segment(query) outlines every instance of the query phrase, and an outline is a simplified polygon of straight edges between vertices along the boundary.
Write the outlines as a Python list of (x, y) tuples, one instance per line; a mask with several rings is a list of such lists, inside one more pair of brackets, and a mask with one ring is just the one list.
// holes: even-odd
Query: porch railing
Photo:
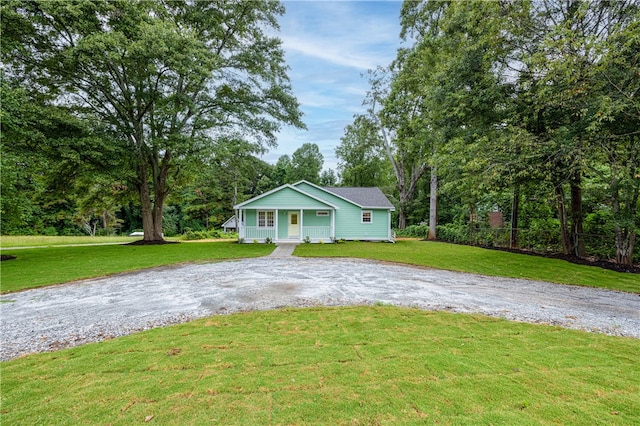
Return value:
[(276, 228), (264, 228), (252, 227), (248, 226), (240, 229), (244, 229), (244, 233), (240, 233), (240, 237), (249, 240), (263, 240), (269, 238), (275, 242), (276, 236)]
[(325, 241), (329, 242), (331, 237), (332, 237), (331, 232), (331, 227), (327, 226), (303, 226), (302, 236), (303, 238), (308, 237), (313, 240), (319, 240), (321, 239)]

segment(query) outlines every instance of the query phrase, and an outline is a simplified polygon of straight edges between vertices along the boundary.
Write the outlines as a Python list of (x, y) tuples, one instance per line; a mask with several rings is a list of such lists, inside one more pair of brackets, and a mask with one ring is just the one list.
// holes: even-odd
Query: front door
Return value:
[(300, 234), (299, 216), (299, 212), (293, 212), (289, 211), (288, 214), (288, 238), (299, 238)]

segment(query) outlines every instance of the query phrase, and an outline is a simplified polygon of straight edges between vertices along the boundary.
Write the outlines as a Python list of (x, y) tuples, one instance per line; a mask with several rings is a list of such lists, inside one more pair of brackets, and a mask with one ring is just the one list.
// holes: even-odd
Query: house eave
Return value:
[[(279, 187), (245, 201), (242, 203), (233, 206), (234, 210), (241, 209), (245, 207), (246, 205), (254, 202), (267, 196), (277, 192), (286, 188), (289, 188), (295, 191), (335, 210), (338, 210), (338, 207), (320, 198), (306, 192), (290, 184), (286, 184)], [(301, 207), (297, 206), (291, 209), (298, 209)], [(256, 207), (256, 209), (261, 209), (265, 207)], [(282, 206), (280, 209), (284, 209)]]

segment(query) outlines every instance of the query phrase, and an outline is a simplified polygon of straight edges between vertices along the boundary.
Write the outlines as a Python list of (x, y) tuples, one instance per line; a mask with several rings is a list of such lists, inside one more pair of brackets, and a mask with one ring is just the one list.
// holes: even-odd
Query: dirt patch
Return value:
[(17, 257), (12, 255), (8, 255), (2, 254), (4, 255), (0, 255), (0, 261), (4, 261), (13, 260), (17, 258)]

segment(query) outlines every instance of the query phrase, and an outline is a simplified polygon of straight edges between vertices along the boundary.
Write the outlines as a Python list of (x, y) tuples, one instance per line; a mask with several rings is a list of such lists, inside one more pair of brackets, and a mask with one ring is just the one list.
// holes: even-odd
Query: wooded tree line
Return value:
[(322, 170), (323, 158), (316, 144), (307, 144), (270, 166), (259, 157), (275, 144), (275, 134), (282, 124), (304, 127), (298, 105), (290, 87), (279, 39), (273, 35), (283, 8), (278, 2), (62, 1), (5, 1), (2, 5), (2, 113), (1, 233), (94, 233), (145, 229), (145, 241), (161, 240), (164, 234), (217, 226), (230, 216), (232, 205), (280, 185), (304, 179), (326, 185), (381, 186), (396, 204), (398, 228), (429, 222), (430, 238), (468, 239), (487, 211), (498, 209), (507, 215), (511, 244), (518, 247), (528, 235), (549, 233), (549, 245), (557, 239), (561, 251), (582, 256), (592, 254), (588, 235), (613, 242), (617, 262), (632, 263), (639, 220), (638, 195), (640, 188), (640, 14), (637, 2), (552, 0), (472, 2), (464, 1), (405, 1), (400, 18), (405, 45), (391, 64), (369, 72), (370, 90), (365, 100), (368, 112), (354, 117), (337, 147), (338, 174)]
[[(162, 241), (165, 206), (172, 196), (177, 209), (208, 218), (218, 191), (237, 191), (240, 184), (258, 174), (263, 164), (254, 157), (276, 144), (276, 133), (283, 124), (304, 127), (298, 104), (292, 93), (280, 41), (274, 34), (278, 28), (277, 17), (285, 11), (278, 1), (245, 2), (155, 1), (110, 0), (28, 1), (10, 0), (2, 2), (2, 232), (72, 232), (74, 221), (93, 233), (97, 217), (103, 228), (113, 227), (117, 221), (140, 217), (145, 241)], [(210, 188), (201, 187), (196, 183), (218, 178), (222, 183)], [(195, 184), (192, 193), (185, 190)]]
[(518, 228), (536, 228), (557, 233), (562, 252), (586, 257), (588, 233), (615, 242), (615, 257), (618, 263), (632, 263), (636, 233), (639, 225), (640, 157), (640, 5), (634, 1), (533, 0), (529, 1), (405, 1), (401, 13), (402, 37), (411, 46), (400, 50), (394, 63), (369, 72), (371, 88), (365, 102), (370, 107), (349, 126), (337, 151), (343, 184), (374, 185), (394, 185), (400, 227), (428, 220), (431, 239), (436, 237), (436, 220), (443, 224), (442, 232), (450, 232), (458, 223), (470, 231), (469, 222), (496, 208), (508, 214), (512, 245), (518, 246)]

